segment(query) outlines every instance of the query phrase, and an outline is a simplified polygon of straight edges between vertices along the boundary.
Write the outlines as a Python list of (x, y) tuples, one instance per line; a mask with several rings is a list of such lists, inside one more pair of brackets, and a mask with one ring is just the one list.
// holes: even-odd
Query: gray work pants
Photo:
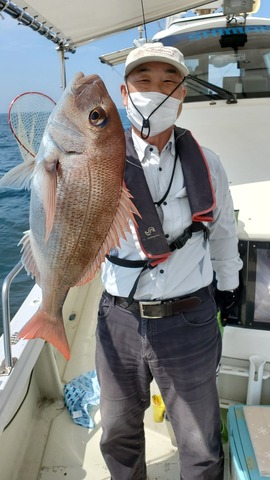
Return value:
[(103, 295), (100, 302), (96, 340), (96, 366), (101, 389), (101, 421), (103, 432), (100, 445), (102, 453), (111, 475), (112, 480), (146, 480), (144, 427), (143, 422), (145, 409), (150, 405), (150, 382), (155, 378), (166, 406), (166, 410), (174, 430), (179, 451), (181, 468), (181, 480), (222, 480), (224, 460), (221, 439), (221, 426), (218, 397), (216, 387), (216, 370), (221, 356), (221, 338), (216, 319), (216, 307), (213, 296), (209, 294), (209, 298), (190, 310), (173, 316), (159, 319), (144, 319), (116, 305), (113, 300)]

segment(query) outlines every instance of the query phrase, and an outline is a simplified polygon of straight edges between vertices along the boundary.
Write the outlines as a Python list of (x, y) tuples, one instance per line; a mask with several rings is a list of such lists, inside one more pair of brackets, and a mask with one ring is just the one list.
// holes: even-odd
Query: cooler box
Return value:
[(227, 420), (228, 426), (229, 443), (230, 451), (230, 466), (231, 480), (261, 480), (265, 479), (270, 480), (270, 406), (256, 406), (239, 405), (229, 407)]

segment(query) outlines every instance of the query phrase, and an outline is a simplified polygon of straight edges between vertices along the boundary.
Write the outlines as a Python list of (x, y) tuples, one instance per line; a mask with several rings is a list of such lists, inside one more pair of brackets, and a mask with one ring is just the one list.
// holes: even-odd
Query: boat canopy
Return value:
[[(16, 4), (8, 0), (0, 0), (0, 12), (4, 11), (23, 24), (28, 26), (45, 36), (66, 51), (73, 51), (78, 47), (96, 39), (135, 27), (197, 7), (207, 4), (210, 0), (103, 0), (101, 4), (98, 0), (78, 0), (74, 3), (64, 0), (16, 0)], [(212, 4), (218, 3), (220, 0), (215, 0)]]

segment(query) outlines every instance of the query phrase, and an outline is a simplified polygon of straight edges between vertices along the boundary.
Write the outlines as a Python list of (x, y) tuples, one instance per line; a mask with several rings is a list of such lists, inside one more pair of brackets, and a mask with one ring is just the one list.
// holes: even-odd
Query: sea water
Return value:
[[(29, 229), (29, 210), (30, 192), (26, 190), (0, 189), (0, 280), (1, 290), (4, 279), (7, 275), (20, 260), (21, 256), (19, 242), (23, 236), (23, 232)], [(0, 114), (0, 178), (7, 172), (15, 166), (23, 161), (18, 145), (9, 127), (7, 114)], [(10, 290), (10, 317), (13, 318), (23, 301), (34, 285), (34, 280), (29, 277), (23, 268), (12, 283)], [(125, 109), (119, 109), (119, 113), (125, 130), (130, 125), (126, 115)], [(0, 298), (0, 336), (2, 333), (2, 298)]]

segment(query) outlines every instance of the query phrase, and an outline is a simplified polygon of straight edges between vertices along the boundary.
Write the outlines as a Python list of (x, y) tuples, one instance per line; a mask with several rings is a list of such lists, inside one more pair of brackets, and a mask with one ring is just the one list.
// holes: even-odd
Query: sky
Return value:
[[(10, 103), (17, 95), (29, 91), (37, 91), (47, 94), (57, 102), (62, 94), (59, 56), (54, 44), (27, 27), (18, 24), (18, 21), (3, 12), (0, 16), (0, 113), (7, 113)], [(133, 46), (133, 41), (139, 37), (138, 29), (134, 28), (125, 32), (94, 41), (85, 46), (78, 48), (75, 54), (68, 53), (66, 62), (67, 82), (71, 80), (77, 72), (82, 71), (85, 75), (98, 74), (103, 80), (110, 95), (118, 108), (122, 107), (120, 88), (123, 78), (124, 68), (123, 64), (113, 67), (101, 63), (98, 57), (103, 54)], [(160, 30), (165, 28), (165, 20), (146, 25), (148, 41)], [(260, 8), (256, 16), (270, 18), (270, 0), (261, 0)]]

